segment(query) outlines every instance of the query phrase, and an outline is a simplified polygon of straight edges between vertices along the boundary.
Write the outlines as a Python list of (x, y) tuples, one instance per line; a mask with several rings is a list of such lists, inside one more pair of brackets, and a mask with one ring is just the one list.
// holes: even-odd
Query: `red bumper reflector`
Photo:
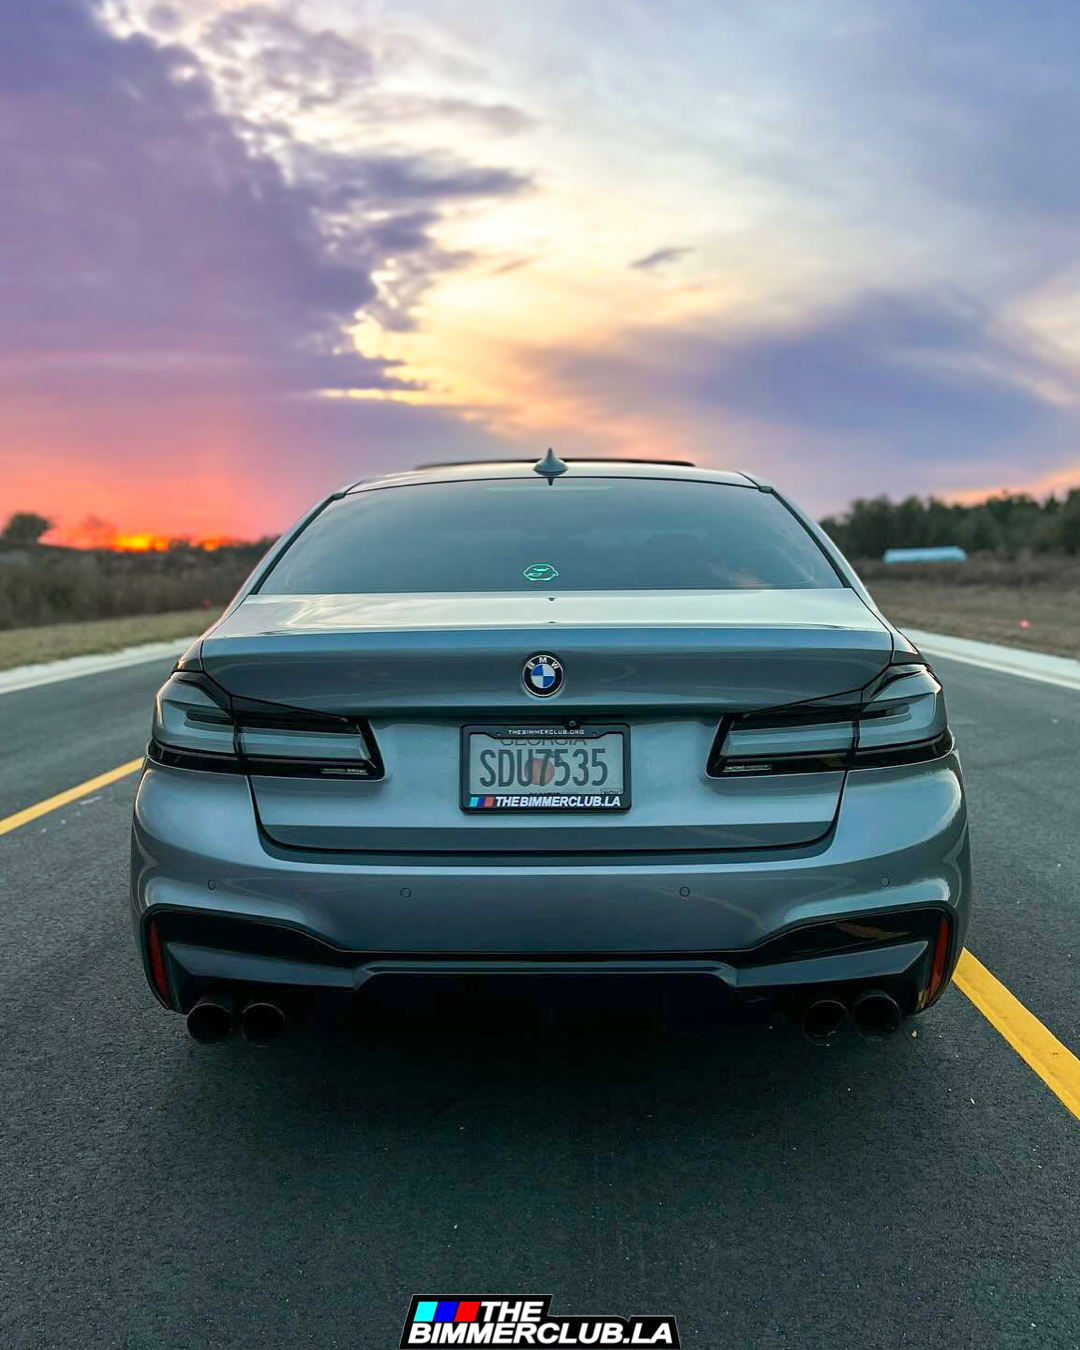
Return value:
[(171, 1003), (168, 987), (166, 968), (162, 948), (155, 921), (151, 918), (146, 925), (147, 944), (150, 972), (154, 986), (159, 996), (168, 1007)]
[(926, 992), (925, 1004), (929, 1004), (938, 994), (944, 981), (949, 948), (950, 928), (950, 922), (947, 916), (943, 915), (941, 919), (935, 948), (930, 977)]

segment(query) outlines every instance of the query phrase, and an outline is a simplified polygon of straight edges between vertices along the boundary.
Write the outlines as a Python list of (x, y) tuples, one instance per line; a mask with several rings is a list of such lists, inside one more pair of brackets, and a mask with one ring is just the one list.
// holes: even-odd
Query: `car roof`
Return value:
[[(700, 469), (686, 461), (630, 459), (600, 459), (566, 456), (567, 477), (670, 479), (705, 482), (759, 489), (762, 484), (745, 473), (726, 470)], [(539, 457), (535, 460), (492, 460), (425, 466), (355, 482), (343, 489), (346, 494), (391, 486), (499, 479), (532, 479)]]

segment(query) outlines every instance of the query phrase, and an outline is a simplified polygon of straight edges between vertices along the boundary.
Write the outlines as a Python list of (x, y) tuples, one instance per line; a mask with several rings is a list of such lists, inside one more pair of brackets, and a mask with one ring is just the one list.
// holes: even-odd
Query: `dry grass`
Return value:
[(908, 627), (1066, 656), (1080, 657), (1080, 560), (1044, 556), (1025, 559), (975, 559), (961, 565), (889, 568), (877, 562), (857, 565), (861, 576), (884, 613), (901, 629)]
[(161, 552), (134, 553), (75, 549), (40, 545), (23, 548), (0, 546), (0, 630), (179, 612), (199, 606), (217, 610), (223, 608), (264, 553), (269, 540), (249, 544), (224, 546), (213, 551), (180, 545)]
[(910, 581), (927, 588), (959, 589), (997, 587), (1010, 591), (1052, 588), (1080, 592), (1080, 558), (1046, 553), (1040, 554), (1029, 553), (1017, 556), (977, 554), (962, 563), (921, 563), (885, 564), (879, 559), (857, 562), (856, 569), (871, 591), (878, 581)]
[(158, 614), (50, 625), (0, 631), (0, 671), (27, 664), (50, 661), (68, 657), (116, 651), (128, 646), (194, 635), (203, 631), (216, 616), (217, 612), (200, 608)]

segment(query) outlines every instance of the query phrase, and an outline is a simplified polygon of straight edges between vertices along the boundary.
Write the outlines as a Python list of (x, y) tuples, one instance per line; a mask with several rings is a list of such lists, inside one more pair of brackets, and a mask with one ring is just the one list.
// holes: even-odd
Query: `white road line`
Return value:
[(929, 656), (937, 655), (980, 667), (1080, 691), (1080, 660), (1013, 648), (1001, 645), (910, 629), (903, 629), (908, 637)]
[(0, 672), (0, 695), (83, 676), (109, 671), (156, 660), (161, 661), (176, 657), (195, 640), (194, 636), (186, 637), (128, 647), (116, 652), (74, 657), (45, 663), (31, 664)]

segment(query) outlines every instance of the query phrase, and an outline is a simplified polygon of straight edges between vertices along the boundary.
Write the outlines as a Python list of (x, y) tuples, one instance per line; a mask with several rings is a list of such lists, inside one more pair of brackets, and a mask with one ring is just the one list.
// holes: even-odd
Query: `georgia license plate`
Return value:
[(557, 727), (473, 725), (462, 728), (461, 807), (467, 811), (626, 811), (629, 807), (629, 728), (624, 725), (593, 725), (573, 728)]

